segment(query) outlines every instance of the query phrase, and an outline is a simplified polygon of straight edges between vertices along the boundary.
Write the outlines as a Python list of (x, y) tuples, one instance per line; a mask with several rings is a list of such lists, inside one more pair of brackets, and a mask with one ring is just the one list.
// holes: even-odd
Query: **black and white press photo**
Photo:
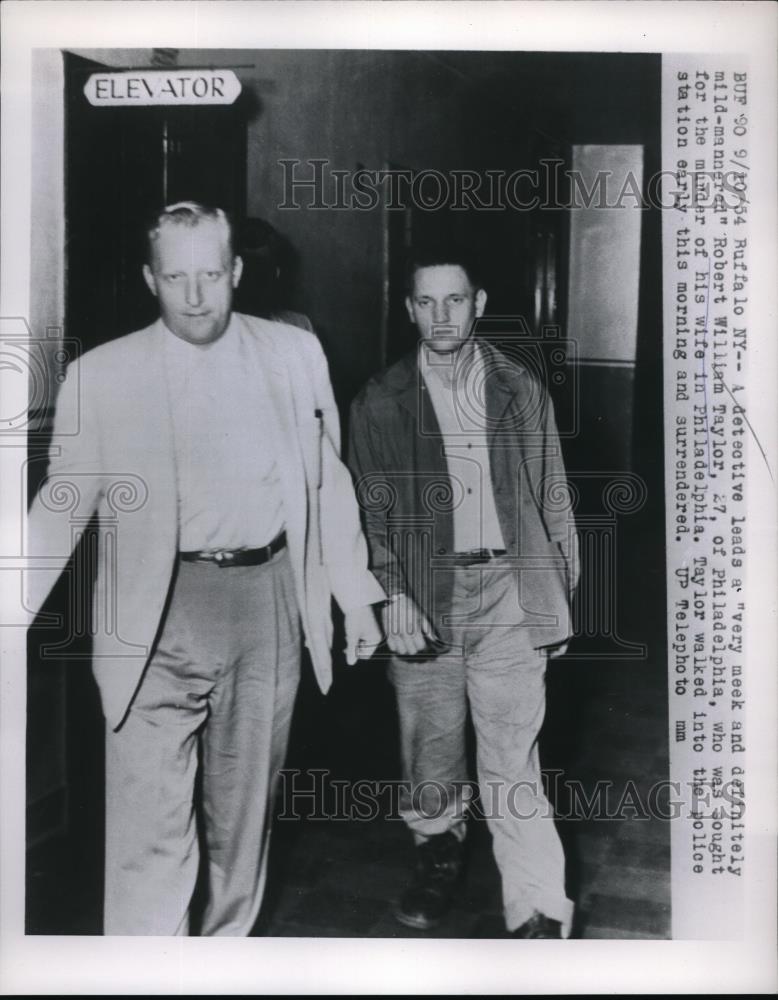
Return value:
[[(581, 961), (583, 991), (634, 983), (650, 946), (654, 989), (724, 988), (735, 973), (726, 951), (747, 941), (755, 960), (743, 983), (760, 992), (775, 974), (764, 956), (775, 827), (766, 768), (776, 749), (766, 721), (775, 681), (753, 659), (774, 649), (774, 520), (765, 515), (775, 473), (774, 395), (764, 389), (775, 361), (760, 321), (769, 299), (772, 146), (761, 123), (774, 59), (764, 54), (776, 18), (745, 3), (742, 36), (709, 24), (710, 40), (685, 48), (671, 29), (706, 4), (97, 4), (111, 30), (90, 31), (86, 4), (65, 3), (48, 30), (13, 3), (6, 21), (24, 43), (3, 76), (25, 156), (5, 142), (2, 367), (11, 387), (4, 415), (4, 649), (9, 660), (3, 748), (13, 803), (1, 860), (12, 868), (5, 923), (28, 949), (73, 947), (66, 982), (78, 982), (82, 939), (117, 970), (112, 989), (137, 981), (147, 947), (164, 978), (170, 946), (218, 990), (199, 938), (231, 938), (241, 961), (224, 974), (244, 991), (439, 991), (461, 962), (461, 990), (563, 991)], [(658, 957), (692, 942), (722, 968), (717, 984)], [(624, 958), (598, 974), (588, 964), (593, 940)], [(326, 943), (328, 972), (316, 983), (308, 956)], [(368, 977), (370, 957), (392, 969), (384, 983)], [(642, 39), (638, 14), (668, 22)], [(613, 38), (590, 21), (614, 12)], [(463, 14), (488, 25), (466, 35)], [(729, 25), (737, 5), (716, 5)]]

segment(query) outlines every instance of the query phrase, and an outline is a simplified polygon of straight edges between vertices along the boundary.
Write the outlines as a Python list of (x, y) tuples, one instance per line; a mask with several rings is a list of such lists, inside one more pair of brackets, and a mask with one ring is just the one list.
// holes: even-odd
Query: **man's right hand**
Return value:
[(440, 641), (433, 626), (412, 598), (405, 594), (397, 594), (382, 609), (382, 621), (387, 644), (390, 650), (397, 655), (413, 657), (428, 649), (430, 643), (436, 644)]

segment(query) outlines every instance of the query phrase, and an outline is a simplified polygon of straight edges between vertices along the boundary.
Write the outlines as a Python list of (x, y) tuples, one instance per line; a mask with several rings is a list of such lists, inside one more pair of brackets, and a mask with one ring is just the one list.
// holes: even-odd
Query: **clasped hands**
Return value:
[[(392, 653), (399, 656), (414, 657), (431, 650), (441, 650), (442, 644), (433, 625), (411, 597), (403, 593), (397, 593), (380, 607), (383, 636), (377, 622), (372, 606), (364, 606), (345, 613), (346, 649), (346, 660), (349, 665), (354, 665), (358, 659), (370, 659), (385, 637), (386, 643)], [(564, 642), (548, 649), (549, 658), (554, 659), (565, 655), (569, 643)]]
[(383, 637), (371, 605), (345, 612), (346, 658), (348, 665), (354, 665), (358, 659), (369, 659), (381, 643), (384, 636), (391, 652), (397, 655), (413, 657), (440, 645), (440, 640), (433, 626), (412, 598), (400, 592), (391, 598), (379, 609), (383, 628)]

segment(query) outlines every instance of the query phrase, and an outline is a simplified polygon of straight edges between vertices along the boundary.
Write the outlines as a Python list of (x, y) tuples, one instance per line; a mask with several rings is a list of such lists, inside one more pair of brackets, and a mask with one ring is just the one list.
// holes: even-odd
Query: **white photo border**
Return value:
[[(755, 498), (749, 517), (749, 679), (750, 871), (746, 886), (747, 920), (742, 941), (733, 942), (570, 941), (558, 944), (510, 941), (282, 939), (145, 939), (82, 937), (24, 937), (24, 762), (26, 698), (24, 628), (5, 628), (1, 636), (0, 713), (0, 991), (4, 993), (416, 993), (773, 992), (777, 984), (775, 951), (776, 829), (776, 485), (752, 463)], [(776, 469), (776, 152), (776, 8), (768, 4), (725, 2), (422, 2), (117, 2), (7, 2), (2, 5), (2, 273), (0, 317), (30, 316), (31, 140), (31, 53), (34, 48), (122, 48), (172, 46), (180, 48), (396, 48), (564, 51), (749, 53), (756, 130), (753, 138), (752, 215), (750, 419)], [(18, 526), (18, 490), (2, 489), (1, 554)], [(22, 448), (0, 447), (0, 483), (19, 484), (24, 453)], [(0, 574), (3, 600), (8, 598), (9, 573)]]

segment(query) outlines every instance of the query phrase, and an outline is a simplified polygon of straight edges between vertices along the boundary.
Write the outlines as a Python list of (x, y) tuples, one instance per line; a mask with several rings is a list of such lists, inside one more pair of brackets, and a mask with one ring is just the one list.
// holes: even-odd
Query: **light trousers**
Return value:
[(501, 875), (505, 921), (509, 931), (517, 928), (537, 910), (562, 924), (564, 937), (568, 935), (574, 907), (564, 892), (564, 852), (542, 784), (537, 742), (545, 711), (545, 652), (531, 647), (522, 628), (516, 572), (502, 558), (486, 564), (456, 568), (450, 625), (439, 630), (449, 650), (432, 660), (416, 662), (393, 658), (389, 671), (397, 696), (404, 781), (410, 793), (401, 796), (401, 812), (418, 845), (431, 836), (449, 831), (463, 839), (469, 794), (465, 741), (468, 705), (476, 736), (476, 758), (481, 807), (491, 832), (495, 857)]
[[(104, 930), (107, 935), (167, 935), (188, 934), (190, 905), (203, 851), (207, 885), (202, 935), (248, 935), (256, 919), (264, 890), (272, 806), (277, 774), (283, 765), (300, 669), (299, 616), (287, 550), (260, 566), (220, 568), (213, 563), (180, 563), (161, 636), (124, 724), (106, 735), (106, 854)], [(195, 802), (198, 791), (202, 801), (200, 837)]]

